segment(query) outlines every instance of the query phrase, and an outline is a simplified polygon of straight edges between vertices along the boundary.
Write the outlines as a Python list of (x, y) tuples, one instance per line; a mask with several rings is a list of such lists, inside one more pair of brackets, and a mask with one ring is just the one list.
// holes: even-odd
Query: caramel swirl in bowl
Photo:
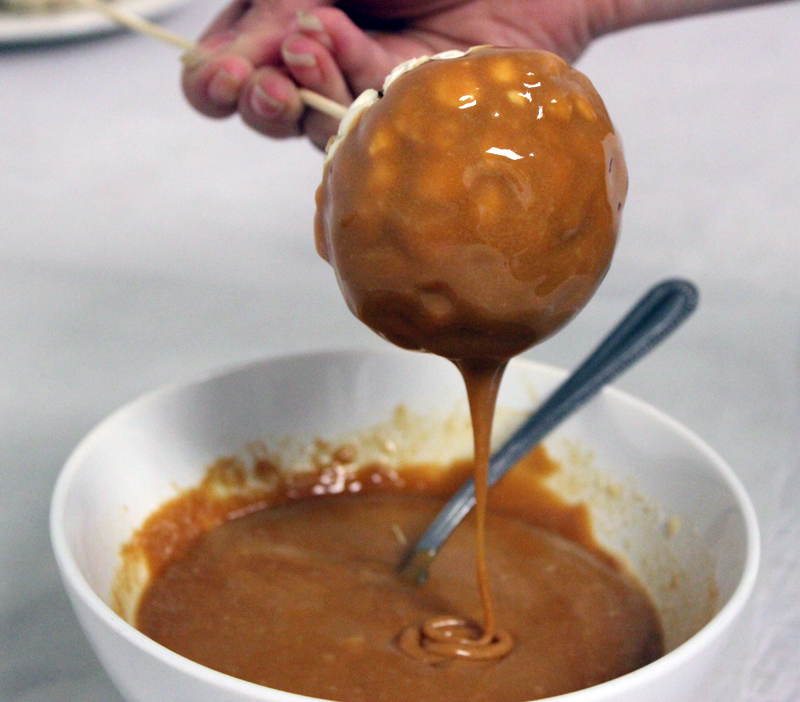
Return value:
[(495, 627), (482, 627), (475, 622), (451, 616), (444, 615), (428, 619), (419, 626), (413, 625), (403, 630), (398, 639), (399, 646), (404, 653), (425, 663), (434, 665), (448, 659), (461, 657), (477, 660), (491, 660), (501, 658), (509, 653), (513, 648), (513, 639), (509, 633)]

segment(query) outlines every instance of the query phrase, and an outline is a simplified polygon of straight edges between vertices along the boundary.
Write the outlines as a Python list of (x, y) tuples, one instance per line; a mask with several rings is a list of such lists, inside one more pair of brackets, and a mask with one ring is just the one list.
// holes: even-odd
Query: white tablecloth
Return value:
[[(179, 93), (177, 51), (143, 37), (122, 34), (79, 42), (0, 50), (0, 587), (0, 700), (7, 702), (117, 702), (121, 700), (88, 647), (60, 586), (47, 535), (47, 505), (59, 467), (81, 436), (107, 413), (146, 390), (255, 357), (312, 348), (384, 345), (349, 315), (328, 266), (316, 257), (312, 239), (313, 195), (320, 176), (321, 155), (303, 142), (271, 142), (248, 131), (235, 119), (216, 123), (192, 113)], [(800, 25), (800, 4), (794, 3), (686, 20), (622, 33), (597, 42), (579, 63), (603, 95), (625, 142), (632, 182), (622, 236), (613, 269), (594, 301), (567, 330), (528, 355), (562, 366), (573, 366), (650, 283), (675, 275), (692, 278), (702, 290), (701, 308), (685, 328), (617, 384), (683, 421), (713, 445), (739, 473), (754, 501), (763, 527), (765, 558), (759, 586), (742, 634), (698, 700), (784, 702), (800, 700), (800, 478), (798, 474), (798, 333), (800, 326), (800, 63), (796, 46)], [(215, 12), (215, 0), (198, 0), (165, 20), (172, 29), (194, 37)]]

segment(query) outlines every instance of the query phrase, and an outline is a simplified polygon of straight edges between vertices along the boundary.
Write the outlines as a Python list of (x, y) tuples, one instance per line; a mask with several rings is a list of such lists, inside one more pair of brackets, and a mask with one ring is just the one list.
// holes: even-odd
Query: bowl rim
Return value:
[[(329, 361), (338, 357), (355, 358), (374, 358), (409, 357), (410, 352), (397, 349), (377, 350), (358, 348), (345, 348), (270, 355), (212, 370), (185, 381), (173, 383), (145, 393), (124, 404), (96, 424), (76, 446), (66, 460), (57, 478), (50, 502), (49, 523), (51, 546), (63, 581), (69, 594), (80, 599), (93, 615), (129, 644), (155, 657), (168, 666), (213, 686), (259, 700), (274, 702), (319, 702), (316, 698), (259, 685), (212, 669), (181, 656), (144, 635), (112, 610), (87, 582), (70, 549), (64, 528), (66, 499), (73, 482), (83, 465), (83, 457), (108, 425), (135, 411), (143, 405), (196, 386), (222, 380), (273, 363), (291, 360)], [(600, 702), (628, 692), (650, 680), (664, 676), (712, 645), (733, 622), (749, 600), (757, 580), (761, 551), (760, 531), (755, 509), (741, 481), (724, 459), (698, 435), (675, 419), (641, 399), (611, 385), (602, 389), (600, 393), (664, 426), (701, 453), (732, 493), (745, 526), (746, 552), (741, 577), (727, 601), (705, 625), (682, 644), (646, 666), (609, 681), (580, 690), (546, 698), (555, 702)], [(512, 360), (512, 365), (521, 365), (557, 380), (568, 375), (565, 369), (531, 359), (518, 357)]]

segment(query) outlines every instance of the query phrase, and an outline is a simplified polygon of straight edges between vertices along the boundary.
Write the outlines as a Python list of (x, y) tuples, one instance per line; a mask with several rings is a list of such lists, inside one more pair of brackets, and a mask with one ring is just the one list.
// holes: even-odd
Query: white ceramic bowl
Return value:
[[(405, 431), (412, 454), (441, 453), (442, 459), (469, 450), (463, 385), (454, 367), (437, 357), (401, 352), (331, 352), (265, 360), (184, 386), (157, 391), (127, 405), (102, 422), (78, 446), (66, 464), (56, 486), (51, 507), (51, 539), (61, 575), (81, 625), (110, 677), (130, 702), (306, 702), (310, 699), (244, 682), (189, 661), (146, 638), (110, 609), (110, 594), (122, 545), (151, 512), (180, 489), (196, 485), (214, 458), (239, 453), (254, 441), (273, 442), (290, 434), (297, 441), (354, 436), (375, 425), (402, 442)], [(608, 388), (546, 441), (548, 448), (563, 464), (552, 485), (570, 499), (588, 499), (600, 542), (627, 559), (651, 593), (663, 616), (668, 653), (648, 666), (610, 682), (555, 698), (562, 702), (671, 702), (688, 698), (721, 651), (752, 590), (759, 560), (758, 529), (752, 506), (739, 481), (717, 454), (689, 431), (646, 404)], [(500, 395), (500, 423), (509, 425), (531, 408), (564, 377), (563, 371), (517, 360), (509, 366)], [(399, 424), (393, 414), (400, 403), (408, 410)]]

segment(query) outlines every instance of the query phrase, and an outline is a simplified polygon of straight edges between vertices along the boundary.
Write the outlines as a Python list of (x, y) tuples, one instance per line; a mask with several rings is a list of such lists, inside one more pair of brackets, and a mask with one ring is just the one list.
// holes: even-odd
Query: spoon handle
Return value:
[[(490, 487), (499, 481), (521, 458), (538, 444), (554, 427), (598, 393), (600, 389), (645, 355), (680, 325), (696, 308), (699, 291), (687, 280), (674, 279), (658, 283), (642, 298), (566, 381), (526, 420), (491, 458), (488, 480)], [(405, 580), (420, 584), (426, 580), (429, 565), (447, 538), (475, 504), (474, 480), (470, 479), (461, 487), (440, 512), (400, 565), (399, 573)]]

